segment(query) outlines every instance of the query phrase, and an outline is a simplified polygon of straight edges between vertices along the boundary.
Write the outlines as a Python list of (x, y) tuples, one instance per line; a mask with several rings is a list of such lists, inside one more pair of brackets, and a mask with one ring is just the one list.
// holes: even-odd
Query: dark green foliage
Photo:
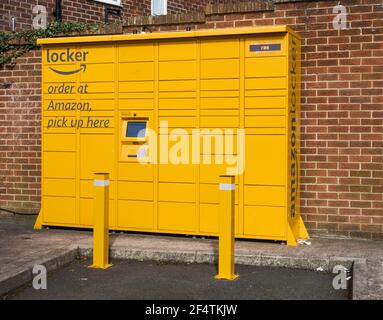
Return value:
[(0, 32), (0, 67), (1, 67), (7, 64), (11, 64), (15, 63), (16, 59), (26, 53), (32, 50), (37, 49), (40, 47), (36, 42), (38, 38), (51, 38), (61, 36), (66, 36), (79, 33), (90, 32), (88, 33), (96, 32), (105, 25), (102, 23), (96, 23), (90, 24), (84, 23), (62, 22), (52, 22), (44, 29), (20, 31), (21, 32)]

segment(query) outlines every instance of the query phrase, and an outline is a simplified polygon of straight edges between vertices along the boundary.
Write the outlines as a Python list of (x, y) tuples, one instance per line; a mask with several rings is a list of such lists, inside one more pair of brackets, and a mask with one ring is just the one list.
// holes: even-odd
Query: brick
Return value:
[(339, 230), (350, 231), (360, 231), (361, 229), (361, 228), (360, 224), (343, 223), (341, 224), (339, 224)]
[(351, 237), (355, 238), (370, 239), (372, 236), (373, 235), (369, 232), (365, 232), (353, 231), (349, 233)]
[(340, 222), (345, 223), (349, 222), (350, 218), (349, 216), (344, 216), (340, 215), (342, 216), (336, 215), (329, 215), (328, 217), (328, 221), (331, 222)]
[(371, 217), (361, 216), (351, 216), (349, 217), (350, 219), (350, 223), (371, 223), (372, 219)]
[(317, 224), (317, 225), (320, 230), (321, 228), (325, 229), (329, 231), (334, 231), (338, 230), (338, 228), (339, 224), (337, 223), (325, 223), (321, 222)]

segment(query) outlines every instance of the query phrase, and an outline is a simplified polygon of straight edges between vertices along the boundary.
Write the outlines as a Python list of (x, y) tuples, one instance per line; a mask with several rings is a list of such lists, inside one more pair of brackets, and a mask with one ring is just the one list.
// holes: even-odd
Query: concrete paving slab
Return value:
[[(353, 295), (359, 299), (383, 299), (383, 241), (373, 241), (342, 239), (313, 238), (310, 245), (301, 245), (297, 247), (289, 247), (276, 242), (237, 240), (235, 245), (236, 263), (245, 265), (272, 266), (315, 270), (320, 266), (325, 271), (331, 271), (334, 265), (341, 264), (361, 270), (361, 275), (355, 277), (357, 292)], [(29, 273), (34, 264), (49, 260), (49, 258), (58, 259), (58, 256), (74, 250), (89, 257), (92, 252), (92, 231), (49, 228), (41, 230), (33, 230), (34, 217), (0, 215), (0, 283), (19, 274), (23, 271)], [(217, 261), (217, 240), (209, 238), (173, 236), (113, 232), (110, 236), (110, 252), (111, 258), (204, 263)]]

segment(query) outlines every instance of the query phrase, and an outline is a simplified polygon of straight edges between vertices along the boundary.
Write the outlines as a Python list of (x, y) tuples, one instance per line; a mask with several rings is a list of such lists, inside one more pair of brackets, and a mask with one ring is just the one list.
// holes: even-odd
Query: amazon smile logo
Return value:
[(51, 67), (49, 67), (51, 70), (58, 74), (63, 75), (70, 75), (75, 74), (81, 71), (82, 69), (84, 73), (86, 70), (86, 64), (81, 64), (79, 69), (74, 70), (70, 71), (62, 71), (55, 69)]
[(75, 74), (81, 71), (86, 72), (86, 65), (84, 62), (86, 62), (89, 52), (87, 51), (77, 51), (67, 48), (66, 50), (58, 52), (53, 51), (53, 52), (49, 49), (46, 50), (46, 63), (52, 63), (60, 62), (58, 63), (75, 62), (82, 62), (80, 65), (80, 68), (73, 70), (69, 71), (65, 71), (59, 70), (50, 66), (49, 68), (56, 73), (62, 75), (70, 75)]

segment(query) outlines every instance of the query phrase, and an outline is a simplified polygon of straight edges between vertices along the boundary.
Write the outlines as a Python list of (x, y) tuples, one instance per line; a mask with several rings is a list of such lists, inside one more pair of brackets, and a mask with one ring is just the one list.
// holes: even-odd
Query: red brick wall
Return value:
[[(332, 23), (334, 16), (332, 9), (339, 1), (302, 1), (290, 2), (282, 0), (274, 0), (274, 8), (260, 7), (261, 12), (246, 12), (229, 14), (208, 12), (205, 23), (194, 24), (193, 28), (216, 28), (284, 24), (289, 25), (302, 36), (302, 155), (301, 159), (302, 191), (301, 195), (302, 213), (310, 232), (378, 239), (383, 239), (383, 8), (381, 0), (349, 0), (340, 2), (347, 7), (348, 29), (334, 31)], [(38, 53), (32, 53), (19, 59), (15, 70), (0, 70), (1, 82), (12, 83), (11, 87), (4, 89), (0, 83), (0, 147), (1, 153), (0, 176), (5, 178), (0, 185), (0, 207), (25, 208), (31, 211), (39, 206), (39, 151), (40, 139), (39, 66)], [(156, 30), (184, 29), (184, 26), (153, 26)]]
[[(16, 31), (31, 29), (33, 16), (32, 9), (37, 4), (46, 6), (48, 15), (48, 21), (54, 21), (55, 0), (1, 0), (0, 5), (0, 31), (10, 31), (10, 17), (14, 16), (17, 20), (16, 25)], [(62, 0), (62, 17), (63, 21), (81, 22), (91, 22), (104, 21), (104, 4), (90, 0)], [(168, 0), (168, 14), (172, 14), (202, 11), (207, 0)], [(122, 0), (123, 7), (121, 19), (125, 17), (141, 15), (151, 15), (151, 0)], [(111, 16), (111, 20), (116, 19)]]
[(13, 208), (24, 211), (35, 212), (40, 205), (40, 178), (41, 134), (40, 126), (41, 122), (41, 60), (39, 51), (32, 51), (19, 59), (13, 68), (6, 68), (0, 71), (0, 166), (0, 207)]
[(198, 12), (202, 12), (204, 9), (205, 5), (207, 2), (207, 0), (172, 0), (170, 1), (168, 0), (168, 14), (187, 13)]
[[(9, 20), (12, 16), (16, 17), (16, 31), (32, 29), (33, 14), (32, 10), (34, 6), (38, 4), (46, 7), (48, 15), (48, 21), (52, 21), (55, 19), (53, 13), (55, 9), (55, 0), (36, 0), (32, 1), (28, 0), (2, 0), (0, 4), (0, 31), (10, 31), (11, 29)], [(103, 6), (99, 3), (88, 0), (81, 1), (77, 0), (69, 1), (71, 0), (62, 0), (62, 17), (63, 21), (75, 21), (90, 22), (103, 20)]]

